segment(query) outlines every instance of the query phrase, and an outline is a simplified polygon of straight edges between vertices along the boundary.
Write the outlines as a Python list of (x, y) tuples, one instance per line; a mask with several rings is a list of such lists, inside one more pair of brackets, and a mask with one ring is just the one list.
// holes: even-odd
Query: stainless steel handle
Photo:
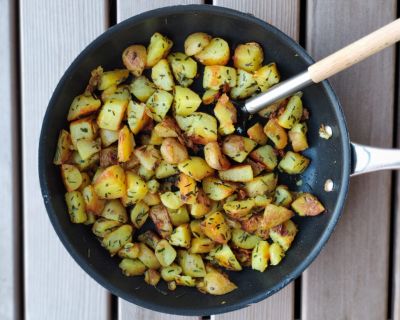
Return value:
[(353, 160), (352, 168), (352, 172), (351, 176), (355, 176), (361, 174), (376, 171), (392, 169), (400, 169), (400, 149), (392, 149), (378, 148), (362, 145), (355, 143), (351, 143)]

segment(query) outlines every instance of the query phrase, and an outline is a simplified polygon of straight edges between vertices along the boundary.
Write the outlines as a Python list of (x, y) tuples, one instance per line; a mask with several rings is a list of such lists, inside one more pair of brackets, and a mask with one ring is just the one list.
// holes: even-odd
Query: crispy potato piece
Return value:
[(139, 78), (134, 79), (130, 85), (130, 91), (138, 100), (142, 102), (146, 102), (149, 98), (156, 91), (156, 87), (155, 84), (150, 81), (147, 77), (142, 75), (143, 76), (137, 77)]
[(96, 220), (92, 227), (92, 232), (98, 237), (104, 238), (108, 233), (109, 233), (114, 230), (121, 225), (121, 223), (117, 221), (108, 220), (103, 218), (99, 218), (101, 219)]
[(105, 200), (99, 198), (96, 193), (93, 186), (92, 185), (88, 185), (83, 189), (82, 194), (84, 198), (85, 202), (86, 210), (88, 213), (92, 213), (96, 215), (101, 215), (105, 205)]
[(175, 86), (174, 97), (174, 108), (177, 115), (183, 116), (187, 116), (191, 114), (197, 110), (200, 105), (202, 101), (198, 94), (191, 90), (191, 89), (180, 86)]
[(212, 240), (206, 237), (198, 237), (200, 238), (196, 238), (192, 239), (191, 244), (191, 246), (189, 250), (190, 253), (195, 253), (199, 254), (208, 253), (214, 248), (215, 244)]
[(246, 164), (250, 165), (253, 171), (253, 175), (254, 177), (257, 176), (266, 169), (265, 165), (259, 162), (253, 160), (249, 158), (247, 158), (244, 162), (244, 164)]
[(190, 247), (191, 239), (191, 233), (190, 229), (189, 224), (181, 224), (175, 228), (169, 238), (169, 243), (172, 245), (181, 247), (188, 248)]
[(211, 211), (213, 203), (212, 202), (201, 188), (199, 188), (197, 195), (196, 203), (190, 205), (190, 214), (195, 218), (200, 218), (202, 217)]
[(197, 33), (190, 34), (185, 40), (184, 44), (185, 54), (188, 56), (192, 56), (197, 54), (201, 52), (204, 48), (208, 46), (212, 37), (209, 35), (205, 33), (201, 32), (195, 32)]
[(74, 151), (72, 154), (70, 161), (80, 170), (87, 170), (98, 165), (99, 161), (99, 153), (94, 154), (93, 156), (85, 160), (82, 159), (77, 151)]
[(242, 269), (241, 265), (240, 265), (231, 249), (227, 244), (223, 244), (216, 247), (212, 250), (206, 258), (206, 259), (214, 261), (219, 265), (229, 270), (237, 271), (241, 271)]
[(93, 120), (93, 118), (89, 117), (88, 118), (84, 118), (79, 120), (76, 120), (70, 123), (70, 134), (72, 143), (75, 149), (76, 149), (77, 143), (79, 140), (94, 140), (96, 136), (97, 130), (96, 126)]
[(209, 89), (205, 91), (202, 97), (202, 102), (204, 105), (208, 105), (213, 103), (218, 99), (220, 94), (219, 91), (220, 90)]
[(151, 230), (148, 230), (138, 236), (138, 240), (143, 243), (145, 244), (154, 250), (159, 242), (161, 241), (161, 239), (155, 232)]
[(179, 208), (184, 205), (184, 203), (181, 199), (181, 196), (179, 191), (175, 192), (169, 191), (166, 192), (161, 194), (160, 197), (161, 201), (165, 207), (166, 206), (168, 209), (172, 209), (175, 210)]
[(262, 240), (257, 243), (252, 252), (252, 269), (257, 271), (264, 272), (268, 265), (269, 257), (269, 243), (266, 241)]
[(278, 167), (280, 170), (285, 172), (289, 174), (299, 174), (303, 172), (308, 166), (310, 162), (310, 160), (302, 155), (301, 154), (290, 151), (288, 151), (279, 163)]
[(193, 277), (194, 278), (200, 278), (205, 276), (206, 272), (203, 260), (202, 259), (201, 255), (193, 253), (189, 253), (188, 251), (184, 250), (179, 250), (178, 255), (179, 259), (179, 263), (182, 269), (184, 275)]
[(175, 250), (169, 243), (167, 240), (163, 239), (164, 240), (159, 241), (155, 249), (155, 254), (157, 258), (161, 265), (161, 266), (165, 267), (171, 265), (175, 259), (177, 254)]
[(171, 265), (164, 267), (161, 268), (161, 276), (164, 281), (172, 281), (176, 278), (174, 277), (177, 276), (181, 274), (182, 272), (182, 268), (178, 265), (176, 263), (172, 263)]
[(156, 125), (153, 130), (157, 135), (158, 136), (162, 138), (176, 138), (180, 137), (181, 133), (181, 131), (179, 127), (174, 118), (167, 116), (163, 119), (163, 120)]
[(173, 99), (173, 95), (166, 91), (162, 90), (157, 90), (150, 96), (146, 103), (146, 104), (152, 115), (152, 117), (155, 121), (160, 122), (164, 119), (171, 106)]
[(144, 279), (147, 284), (154, 286), (156, 286), (160, 280), (161, 277), (159, 272), (157, 270), (151, 269), (149, 269), (145, 271), (145, 275)]
[(57, 144), (56, 151), (53, 161), (54, 164), (59, 165), (60, 165), (69, 161), (72, 153), (72, 142), (71, 137), (69, 132), (63, 129), (60, 132)]
[(156, 179), (152, 179), (148, 181), (147, 180), (146, 186), (147, 184), (148, 192), (154, 193), (158, 192), (160, 185), (160, 184)]
[(146, 166), (140, 165), (138, 169), (137, 168), (137, 172), (141, 178), (142, 178), (146, 181), (150, 180), (154, 176), (155, 172), (154, 170), (150, 170), (145, 167)]
[(131, 45), (124, 50), (122, 55), (122, 59), (123, 63), (125, 66), (134, 76), (139, 77), (142, 73), (146, 65), (147, 59), (147, 53), (146, 48), (142, 45)]
[(301, 216), (315, 216), (320, 214), (325, 211), (324, 207), (315, 196), (309, 193), (301, 193), (291, 204), (291, 206), (295, 211), (297, 213)]
[(305, 150), (309, 148), (306, 134), (307, 132), (307, 125), (304, 123), (296, 123), (291, 129), (288, 134), (290, 140), (292, 144), (293, 151), (297, 152)]
[(262, 163), (268, 171), (273, 171), (276, 167), (278, 165), (278, 161), (277, 156), (273, 147), (269, 145), (264, 145), (250, 153), (250, 157), (257, 162)]
[(237, 72), (237, 83), (235, 87), (231, 89), (231, 90), (230, 94), (233, 99), (243, 99), (247, 98), (251, 96), (258, 90), (258, 86), (252, 74), (246, 71), (239, 69)]
[(282, 224), (270, 229), (269, 234), (272, 240), (277, 243), (282, 247), (284, 251), (287, 251), (290, 247), (298, 231), (296, 226), (291, 220), (287, 220), (289, 221), (286, 221)]
[(188, 152), (186, 147), (182, 144), (175, 138), (165, 138), (162, 143), (160, 150), (161, 154), (163, 158), (167, 163), (174, 164), (178, 164), (182, 162), (187, 160), (189, 157)]
[(292, 196), (287, 186), (283, 185), (280, 185), (276, 187), (275, 192), (275, 197), (274, 204), (278, 206), (280, 206), (289, 207), (293, 200)]
[(65, 195), (65, 199), (67, 206), (70, 219), (72, 223), (82, 223), (86, 222), (87, 218), (87, 215), (85, 209), (85, 202), (81, 192), (77, 191), (70, 191), (72, 192), (67, 192)]
[(140, 260), (136, 259), (123, 258), (118, 266), (121, 268), (122, 272), (125, 276), (137, 276), (142, 275), (145, 273), (146, 267)]
[(177, 165), (170, 164), (165, 161), (161, 161), (159, 165), (157, 167), (155, 171), (155, 175), (157, 179), (164, 179), (177, 174), (179, 173), (179, 169), (178, 169)]
[(253, 180), (253, 174), (252, 167), (249, 165), (240, 165), (232, 167), (230, 169), (221, 171), (218, 172), (219, 176), (219, 178), (226, 181), (239, 182), (248, 182)]
[(203, 231), (202, 232), (201, 223), (203, 221), (199, 220), (192, 220), (190, 223), (190, 230), (192, 235), (196, 238), (205, 237), (205, 235)]
[(293, 211), (290, 210), (284, 207), (273, 205), (275, 204), (270, 204), (265, 207), (265, 209), (261, 223), (259, 228), (266, 230), (268, 230), (288, 220), (294, 215)]
[(255, 72), (253, 76), (262, 92), (263, 92), (267, 91), (270, 87), (280, 82), (280, 76), (279, 72), (275, 63), (271, 63), (267, 65), (262, 67)]
[(188, 204), (192, 204), (196, 203), (197, 194), (198, 190), (196, 182), (193, 178), (183, 173), (180, 173), (179, 178), (177, 185), (179, 189), (182, 201)]
[(274, 144), (277, 149), (283, 149), (286, 147), (288, 139), (287, 134), (284, 128), (281, 127), (278, 123), (276, 119), (270, 119), (267, 123), (264, 128), (264, 132), (267, 136)]
[(250, 43), (241, 44), (237, 46), (234, 52), (233, 61), (234, 65), (236, 68), (244, 70), (248, 72), (253, 72), (257, 70), (261, 67), (264, 57), (263, 49), (258, 43), (254, 42), (248, 42)]
[(118, 161), (121, 162), (127, 162), (131, 157), (133, 153), (135, 145), (135, 141), (133, 135), (126, 125), (119, 131), (118, 148)]
[(151, 114), (144, 103), (137, 103), (131, 100), (128, 105), (127, 108), (127, 115), (129, 127), (133, 134), (137, 134), (147, 125), (151, 122)]
[(225, 212), (230, 218), (241, 221), (243, 220), (247, 220), (251, 215), (252, 210), (255, 205), (255, 201), (252, 199), (247, 199), (245, 200), (238, 200), (226, 202), (223, 206), (223, 208)]
[(203, 281), (198, 284), (197, 287), (200, 291), (214, 295), (223, 295), (233, 291), (238, 287), (229, 280), (226, 276), (219, 272), (212, 271), (207, 273), (204, 278)]
[(114, 199), (107, 202), (104, 207), (103, 211), (101, 212), (101, 216), (106, 219), (118, 221), (122, 223), (126, 223), (128, 220), (128, 218), (125, 207), (122, 204), (118, 199)]
[(162, 59), (156, 63), (153, 67), (151, 73), (151, 77), (155, 85), (160, 89), (167, 91), (172, 91), (175, 85), (173, 76), (167, 60), (166, 59)]
[(97, 195), (102, 199), (114, 199), (118, 198), (123, 197), (126, 191), (125, 178), (125, 174), (123, 169), (119, 165), (115, 165), (107, 168), (102, 172), (94, 182), (93, 186)]
[(187, 87), (192, 84), (195, 77), (197, 73), (197, 64), (194, 60), (183, 53), (177, 52), (168, 55), (167, 59), (170, 65), (171, 65), (172, 71), (178, 83), (182, 86)]
[(258, 122), (255, 124), (247, 130), (247, 134), (249, 137), (251, 139), (256, 142), (260, 145), (264, 145), (267, 143), (267, 139), (268, 139), (263, 130), (263, 129), (262, 125)]
[(90, 158), (95, 154), (99, 152), (101, 148), (101, 143), (100, 139), (94, 141), (90, 140), (82, 139), (77, 141), (76, 146), (78, 153), (82, 160), (86, 160)]
[(233, 229), (232, 232), (232, 243), (237, 247), (244, 249), (253, 249), (261, 239), (257, 236), (249, 233), (241, 229)]
[(188, 211), (186, 206), (184, 205), (176, 209), (168, 209), (169, 216), (172, 224), (175, 228), (176, 227), (180, 225), (185, 224), (190, 222), (190, 219)]
[(107, 100), (103, 105), (97, 118), (97, 122), (98, 126), (102, 129), (114, 130), (119, 130), (122, 121), (125, 115), (125, 112), (128, 104), (128, 100)]
[(233, 133), (235, 130), (234, 124), (237, 122), (237, 112), (234, 106), (229, 100), (228, 96), (224, 93), (219, 99), (214, 109), (214, 113), (220, 124), (218, 129), (218, 133), (222, 135), (227, 135)]
[(185, 132), (188, 137), (193, 143), (206, 145), (208, 143), (217, 141), (217, 120), (212, 116), (206, 113), (200, 112), (195, 112), (190, 115), (185, 117), (176, 115), (176, 119), (179, 126)]
[(170, 50), (173, 45), (173, 42), (165, 36), (161, 35), (161, 34), (157, 32), (152, 35), (152, 36), (150, 40), (150, 43), (147, 49), (147, 56), (146, 67), (152, 67), (159, 61), (167, 56)]
[(201, 224), (201, 228), (205, 235), (214, 241), (221, 244), (226, 244), (231, 238), (231, 232), (230, 228), (227, 223), (224, 216), (221, 212), (216, 212), (207, 216)]
[(159, 269), (161, 266), (154, 252), (148, 247), (143, 243), (139, 243), (140, 248), (139, 253), (138, 259), (148, 268), (153, 269)]
[(290, 99), (283, 112), (278, 116), (277, 120), (279, 125), (284, 128), (289, 129), (291, 129), (295, 124), (299, 122), (303, 114), (303, 109), (302, 102), (301, 98), (297, 95), (293, 95)]
[(125, 174), (126, 178), (126, 193), (122, 196), (122, 201), (125, 206), (132, 205), (143, 199), (146, 195), (148, 191), (147, 185), (145, 181), (142, 180), (140, 176), (135, 173), (131, 171), (127, 171)]
[(112, 86), (117, 85), (121, 83), (126, 80), (126, 79), (129, 75), (129, 71), (125, 69), (117, 69), (112, 71), (102, 72), (99, 82), (98, 87), (99, 90), (104, 90)]
[(217, 142), (210, 142), (205, 145), (204, 150), (204, 156), (207, 163), (210, 167), (216, 170), (225, 170), (229, 169), (230, 165), (230, 162), (222, 152)]
[(214, 177), (207, 177), (202, 180), (202, 186), (205, 193), (209, 198), (215, 201), (219, 201), (224, 199), (228, 197), (234, 193), (238, 187), (234, 184), (229, 182), (226, 182)]
[(196, 280), (193, 278), (189, 276), (181, 275), (176, 275), (175, 278), (175, 283), (178, 285), (191, 287), (195, 287), (196, 285)]
[(265, 195), (257, 195), (254, 197), (253, 198), (255, 202), (255, 206), (260, 207), (264, 207), (272, 202), (272, 198), (269, 197)]
[(104, 102), (108, 100), (123, 100), (125, 101), (130, 99), (131, 98), (128, 86), (124, 85), (117, 86), (115, 85), (108, 88), (101, 93), (101, 100)]
[(139, 229), (143, 226), (146, 221), (148, 217), (149, 209), (150, 209), (148, 205), (142, 201), (138, 201), (131, 210), (130, 213), (130, 218), (133, 225), (138, 229)]
[(253, 197), (266, 194), (273, 192), (276, 186), (278, 177), (275, 173), (268, 173), (261, 176), (259, 176), (250, 181), (245, 184), (245, 190), (248, 196)]
[(205, 160), (199, 157), (189, 157), (189, 159), (182, 162), (178, 164), (178, 169), (183, 173), (189, 176), (198, 181), (200, 181), (206, 177), (213, 175), (214, 171), (207, 163)]
[(155, 170), (162, 159), (162, 157), (159, 151), (152, 145), (145, 145), (135, 149), (134, 153), (139, 160), (140, 164), (148, 170)]
[(285, 254), (282, 248), (279, 244), (274, 242), (274, 243), (271, 244), (269, 248), (270, 262), (271, 265), (278, 265), (281, 261)]
[(99, 156), (100, 158), (100, 167), (106, 168), (107, 167), (118, 164), (118, 150), (117, 146), (112, 146), (100, 150)]
[(226, 41), (221, 38), (212, 38), (208, 44), (203, 50), (196, 54), (195, 53), (195, 58), (202, 64), (207, 66), (218, 65), (223, 66), (227, 64), (229, 60), (230, 56), (230, 50), (229, 45)]
[(118, 256), (122, 258), (136, 259), (139, 255), (140, 249), (140, 247), (138, 243), (133, 243), (129, 242), (131, 243), (126, 243), (118, 252)]
[(242, 136), (236, 135), (229, 135), (224, 139), (222, 147), (223, 153), (237, 162), (242, 163), (246, 158), (249, 153), (256, 147), (257, 143), (250, 139)]
[(152, 206), (157, 205), (161, 203), (160, 197), (159, 197), (158, 193), (155, 194), (147, 193), (144, 199), (143, 200), (148, 206)]
[(237, 83), (237, 74), (236, 69), (230, 67), (218, 65), (211, 66), (206, 66), (204, 70), (203, 77), (203, 88), (206, 89), (218, 90), (222, 87), (227, 86), (231, 88), (235, 87)]
[(104, 247), (110, 252), (111, 256), (115, 255), (125, 244), (131, 242), (132, 240), (132, 236), (133, 230), (132, 226), (126, 224), (117, 228), (106, 235), (105, 236), (102, 241), (102, 246)]
[(91, 94), (85, 93), (75, 97), (70, 106), (69, 112), (67, 118), (68, 121), (72, 121), (86, 116), (96, 111), (100, 108), (101, 104), (101, 100), (94, 98)]
[(65, 186), (67, 191), (70, 192), (76, 190), (81, 186), (82, 182), (82, 176), (79, 170), (74, 165), (64, 164), (61, 167), (61, 173), (64, 185)]
[(172, 234), (173, 228), (171, 221), (169, 217), (168, 212), (166, 207), (162, 205), (157, 205), (150, 208), (150, 217), (154, 223), (160, 235), (164, 238), (166, 238)]
[(104, 147), (108, 147), (109, 146), (115, 142), (118, 141), (119, 131), (116, 130), (116, 131), (104, 129), (100, 129), (100, 135), (102, 143)]

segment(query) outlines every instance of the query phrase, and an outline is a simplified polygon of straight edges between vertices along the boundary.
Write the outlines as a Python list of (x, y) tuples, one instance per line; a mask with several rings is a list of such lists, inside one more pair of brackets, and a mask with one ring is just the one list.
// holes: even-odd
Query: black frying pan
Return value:
[[(276, 28), (250, 15), (219, 7), (203, 5), (189, 5), (163, 8), (135, 16), (111, 28), (89, 45), (70, 66), (60, 81), (51, 99), (44, 118), (39, 145), (39, 174), (43, 197), (51, 221), (59, 237), (71, 255), (84, 270), (103, 286), (116, 295), (140, 306), (161, 312), (185, 315), (201, 315), (222, 313), (241, 308), (269, 297), (300, 275), (315, 258), (327, 241), (340, 217), (348, 189), (349, 177), (352, 171), (352, 152), (344, 116), (336, 95), (327, 81), (304, 89), (303, 103), (310, 111), (309, 130), (308, 134), (310, 147), (304, 154), (312, 159), (310, 167), (299, 177), (280, 176), (281, 183), (288, 184), (291, 190), (301, 190), (313, 192), (325, 205), (327, 212), (319, 216), (305, 218), (295, 217), (294, 221), (299, 226), (299, 232), (292, 247), (279, 266), (269, 268), (263, 273), (247, 269), (238, 273), (230, 272), (229, 277), (240, 287), (231, 293), (221, 296), (204, 295), (193, 288), (179, 287), (172, 293), (161, 283), (157, 289), (145, 284), (142, 277), (124, 277), (120, 271), (117, 258), (112, 259), (85, 225), (71, 225), (64, 200), (65, 189), (61, 181), (59, 170), (52, 162), (59, 131), (67, 126), (66, 116), (73, 97), (84, 91), (91, 70), (100, 65), (106, 70), (122, 67), (121, 54), (125, 47), (135, 43), (147, 44), (152, 34), (157, 31), (166, 35), (174, 41), (174, 51), (183, 50), (183, 41), (188, 34), (201, 31), (226, 39), (233, 48), (238, 44), (253, 41), (260, 43), (265, 50), (265, 62), (276, 61), (284, 80), (306, 69), (313, 61), (303, 48)], [(328, 140), (321, 139), (317, 133), (321, 124), (330, 124), (334, 135)], [(331, 178), (335, 186), (332, 192), (324, 192), (324, 182)], [(300, 177), (304, 183), (300, 188), (296, 184)]]

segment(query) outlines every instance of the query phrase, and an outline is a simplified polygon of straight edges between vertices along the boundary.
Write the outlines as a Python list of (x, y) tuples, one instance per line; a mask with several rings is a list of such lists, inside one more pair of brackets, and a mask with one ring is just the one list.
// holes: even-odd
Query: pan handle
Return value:
[(354, 176), (365, 173), (383, 170), (396, 169), (400, 169), (400, 149), (392, 149), (378, 148), (362, 145), (355, 143), (351, 143), (352, 155), (352, 165), (351, 176)]

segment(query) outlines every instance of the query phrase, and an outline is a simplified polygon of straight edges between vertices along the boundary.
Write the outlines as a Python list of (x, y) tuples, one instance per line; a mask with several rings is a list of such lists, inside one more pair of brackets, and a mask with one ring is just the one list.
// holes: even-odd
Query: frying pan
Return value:
[[(294, 221), (298, 226), (299, 232), (292, 246), (279, 266), (269, 268), (262, 273), (247, 269), (241, 272), (229, 272), (229, 277), (239, 288), (228, 294), (221, 296), (204, 295), (193, 288), (179, 287), (173, 292), (167, 290), (165, 284), (160, 284), (156, 288), (145, 284), (142, 277), (124, 277), (120, 271), (117, 257), (112, 259), (85, 225), (71, 225), (64, 200), (65, 189), (61, 181), (59, 170), (52, 162), (60, 130), (67, 127), (66, 118), (71, 101), (77, 95), (84, 91), (91, 70), (100, 65), (106, 70), (122, 67), (121, 54), (125, 47), (135, 43), (147, 44), (152, 34), (157, 31), (166, 35), (174, 41), (174, 51), (183, 50), (184, 39), (191, 33), (201, 31), (226, 39), (233, 48), (240, 43), (252, 41), (260, 43), (264, 49), (266, 63), (275, 61), (280, 69), (282, 79), (286, 79), (306, 69), (313, 61), (302, 47), (276, 28), (250, 15), (217, 6), (197, 5), (167, 7), (147, 12), (131, 18), (111, 28), (91, 43), (75, 60), (62, 77), (50, 101), (43, 121), (39, 146), (39, 174), (42, 193), (49, 217), (60, 239), (70, 254), (83, 269), (99, 283), (115, 295), (140, 306), (160, 312), (183, 315), (202, 315), (223, 313), (242, 308), (266, 298), (283, 288), (301, 274), (320, 252), (334, 229), (341, 214), (347, 194), (350, 175), (394, 166), (400, 159), (389, 150), (375, 149), (350, 143), (346, 123), (340, 103), (329, 83), (325, 81), (304, 89), (303, 102), (310, 112), (308, 137), (310, 148), (303, 153), (312, 160), (308, 169), (299, 176), (279, 175), (280, 182), (288, 185), (291, 190), (309, 191), (316, 195), (326, 207), (325, 213), (315, 217), (295, 217)], [(321, 124), (328, 125), (332, 128), (332, 137), (328, 140), (321, 139), (317, 133)], [(332, 179), (334, 188), (330, 193), (323, 190), (326, 179)], [(201, 87), (201, 78), (195, 85), (195, 91)]]

